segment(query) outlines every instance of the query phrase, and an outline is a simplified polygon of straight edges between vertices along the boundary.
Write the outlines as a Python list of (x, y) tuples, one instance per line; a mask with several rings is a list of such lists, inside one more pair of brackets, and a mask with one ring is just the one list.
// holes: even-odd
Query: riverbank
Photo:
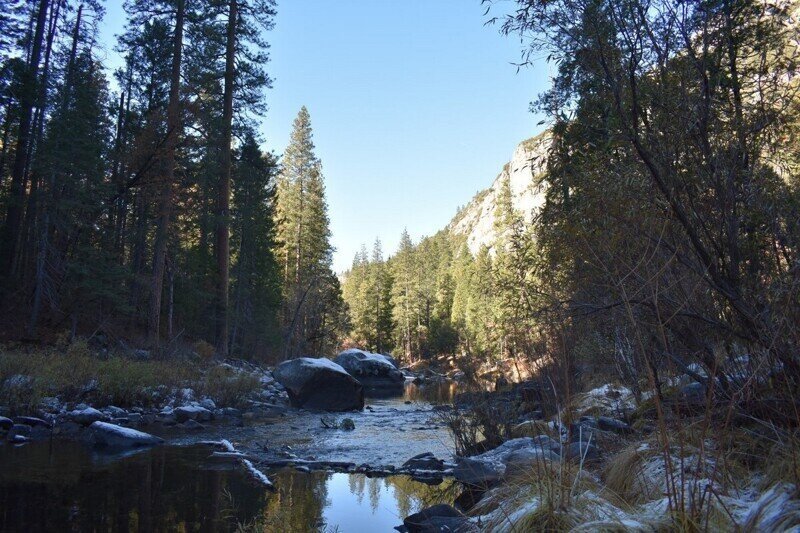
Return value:
[[(169, 470), (188, 463), (201, 470), (236, 472), (257, 492), (263, 505), (256, 514), (237, 518), (234, 530), (242, 524), (263, 525), (283, 512), (294, 513), (268, 494), (307, 500), (325, 499), (332, 486), (375, 484), (368, 494), (394, 494), (399, 486), (426, 497), (392, 508), (399, 516), (374, 518), (415, 532), (443, 524), (455, 531), (574, 530), (732, 530), (785, 531), (800, 527), (795, 433), (740, 422), (734, 431), (718, 432), (716, 420), (726, 412), (723, 405), (705, 408), (705, 395), (690, 396), (696, 388), (689, 380), (676, 378), (665, 392), (660, 418), (651, 395), (610, 384), (574, 396), (568, 407), (560, 407), (541, 383), (499, 384), (498, 390), (465, 392), (463, 386), (429, 369), (425, 374), (403, 369), (403, 387), (378, 397), (367, 395), (364, 409), (334, 413), (296, 407), (271, 369), (240, 361), (171, 361), (169, 371), (161, 361), (93, 357), (76, 352), (0, 359), (3, 399), (28, 398), (27, 402), (3, 405), (1, 457), (7, 466), (0, 470), (0, 482), (13, 494), (31, 483), (43, 489), (50, 482), (35, 478), (36, 466), (21, 470), (17, 463), (36, 460), (78, 471), (71, 483), (84, 484), (83, 477), (100, 470), (113, 486), (117, 462), (151, 459)], [(164, 382), (147, 385), (133, 402), (114, 405), (113, 384), (126, 381), (103, 371), (121, 368), (139, 386), (165, 369)], [(320, 518), (322, 504), (316, 504), (315, 521), (311, 529), (321, 530), (341, 523)], [(107, 446), (109, 439), (133, 437), (137, 446)], [(77, 379), (70, 388), (59, 389), (54, 385)], [(137, 444), (166, 444), (149, 450)], [(62, 379), (50, 364), (70, 375)], [(230, 488), (217, 487), (219, 499)], [(83, 457), (75, 467), (74, 456)]]

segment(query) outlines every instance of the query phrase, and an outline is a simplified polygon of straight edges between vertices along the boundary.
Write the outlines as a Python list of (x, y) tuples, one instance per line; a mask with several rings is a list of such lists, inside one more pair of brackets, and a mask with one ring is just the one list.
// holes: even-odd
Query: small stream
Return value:
[(357, 428), (353, 431), (323, 428), (320, 413), (292, 410), (249, 420), (239, 426), (216, 424), (197, 434), (163, 432), (170, 445), (116, 455), (100, 452), (78, 442), (53, 441), (30, 443), (22, 446), (0, 445), (0, 531), (235, 531), (242, 528), (257, 531), (292, 532), (296, 531), (389, 532), (409, 514), (436, 503), (452, 503), (459, 489), (450, 479), (432, 486), (401, 475), (373, 479), (362, 474), (321, 472), (303, 473), (290, 468), (267, 470), (277, 490), (270, 492), (255, 483), (241, 468), (211, 460), (208, 447), (194, 444), (201, 440), (225, 438), (252, 456), (293, 456), (309, 459), (399, 466), (411, 456), (429, 451), (444, 459), (452, 456), (452, 442), (433, 405), (450, 403), (455, 388), (450, 384), (419, 387), (410, 384), (402, 397), (367, 400), (370, 408), (360, 413), (337, 414), (337, 418), (352, 417)]

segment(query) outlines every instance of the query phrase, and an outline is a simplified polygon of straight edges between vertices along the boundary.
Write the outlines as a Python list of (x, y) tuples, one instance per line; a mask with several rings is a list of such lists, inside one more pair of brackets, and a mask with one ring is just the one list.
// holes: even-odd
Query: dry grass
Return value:
[(626, 448), (608, 460), (601, 474), (605, 484), (605, 490), (618, 498), (623, 502), (633, 505), (643, 503), (651, 500), (658, 496), (658, 491), (646, 477), (643, 470), (643, 462), (653, 455), (649, 448), (643, 450), (639, 443)]
[(249, 395), (260, 388), (259, 379), (247, 373), (229, 375), (215, 367), (204, 373), (204, 365), (182, 360), (134, 360), (119, 356), (100, 357), (92, 353), (85, 341), (78, 339), (65, 348), (51, 347), (25, 351), (0, 349), (0, 405), (8, 407), (12, 413), (29, 413), (38, 411), (41, 400), (46, 397), (57, 397), (63, 401), (92, 403), (97, 406), (114, 405), (122, 407), (139, 406), (143, 407), (160, 406), (175, 389), (188, 387), (208, 396), (220, 405), (239, 405)]
[(262, 388), (259, 378), (247, 372), (238, 372), (226, 366), (218, 365), (209, 369), (202, 380), (197, 385), (198, 392), (211, 398), (220, 406), (241, 406), (251, 394)]

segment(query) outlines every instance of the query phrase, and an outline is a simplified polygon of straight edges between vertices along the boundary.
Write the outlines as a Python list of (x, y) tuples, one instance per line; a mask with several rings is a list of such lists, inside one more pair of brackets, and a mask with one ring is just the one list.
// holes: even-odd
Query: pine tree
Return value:
[(384, 352), (392, 349), (393, 310), (391, 298), (392, 290), (392, 280), (390, 271), (384, 258), (380, 240), (376, 239), (373, 249), (368, 277), (374, 288), (370, 296), (374, 304), (374, 335), (372, 341), (371, 348), (378, 352)]
[(338, 280), (331, 270), (333, 248), (330, 243), (330, 233), (324, 182), (320, 162), (314, 154), (313, 136), (308, 110), (303, 106), (295, 120), (290, 142), (284, 154), (282, 168), (278, 181), (277, 215), (279, 251), (278, 255), (283, 271), (284, 297), (283, 325), (284, 329), (284, 354), (288, 356), (303, 353), (320, 353), (332, 349), (341, 332), (344, 306)]
[(246, 137), (236, 166), (233, 192), (234, 206), (232, 213), (232, 241), (235, 261), (233, 265), (232, 306), (231, 352), (241, 356), (255, 356), (263, 360), (269, 355), (269, 351), (278, 345), (280, 336), (277, 315), (280, 308), (281, 294), (280, 269), (274, 254), (275, 241), (273, 216), (277, 162), (271, 154), (263, 154), (251, 133)]
[(408, 233), (405, 229), (402, 234), (398, 250), (392, 261), (392, 276), (394, 280), (392, 291), (392, 305), (394, 312), (393, 317), (395, 325), (395, 338), (406, 360), (411, 360), (413, 356), (418, 354), (417, 336), (418, 326), (418, 316), (415, 307), (415, 299), (418, 289), (418, 282), (416, 260), (414, 246)]

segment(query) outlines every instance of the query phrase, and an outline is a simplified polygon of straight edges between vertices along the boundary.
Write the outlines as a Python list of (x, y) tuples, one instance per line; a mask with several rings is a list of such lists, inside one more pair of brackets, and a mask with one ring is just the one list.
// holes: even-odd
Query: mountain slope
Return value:
[(497, 198), (504, 179), (509, 178), (514, 208), (522, 214), (526, 222), (530, 222), (544, 203), (545, 184), (543, 179), (551, 137), (548, 131), (522, 142), (516, 148), (510, 161), (504, 167), (490, 187), (476, 194), (470, 202), (460, 210), (448, 225), (446, 230), (452, 234), (464, 236), (470, 250), (474, 255), (484, 245), (491, 248), (497, 237), (494, 225)]

